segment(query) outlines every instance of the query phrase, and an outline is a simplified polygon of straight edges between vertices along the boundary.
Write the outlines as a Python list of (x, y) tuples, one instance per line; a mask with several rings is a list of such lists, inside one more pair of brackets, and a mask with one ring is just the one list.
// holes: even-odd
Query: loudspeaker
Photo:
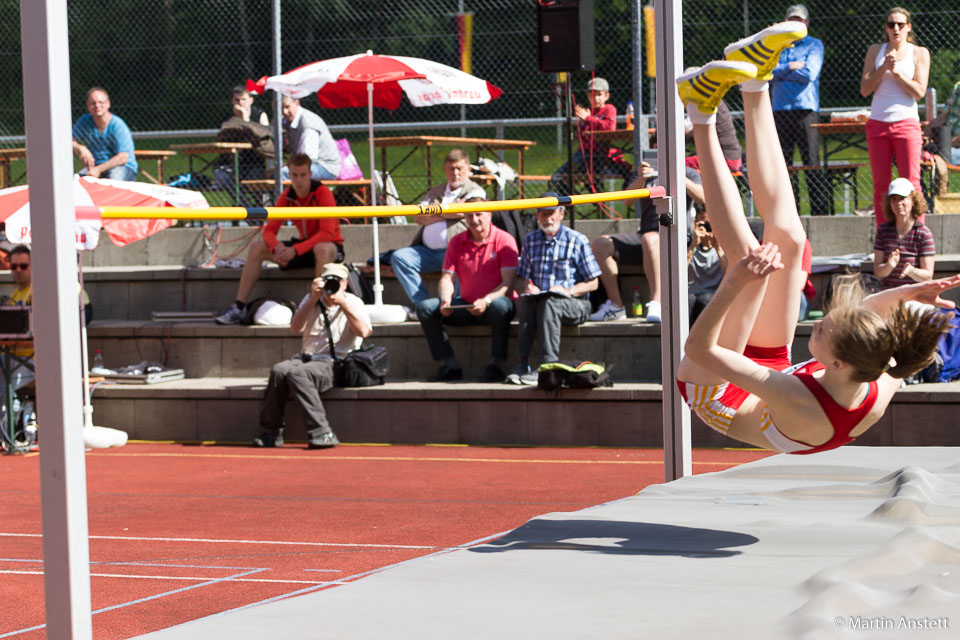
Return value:
[(538, 0), (538, 27), (539, 69), (543, 72), (594, 70), (594, 21), (593, 0)]

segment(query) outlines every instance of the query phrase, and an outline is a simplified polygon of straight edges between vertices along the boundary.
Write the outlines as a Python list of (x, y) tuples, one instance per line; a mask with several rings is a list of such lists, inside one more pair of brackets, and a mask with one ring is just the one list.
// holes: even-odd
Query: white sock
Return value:
[(716, 112), (708, 114), (703, 113), (695, 103), (690, 102), (686, 104), (687, 112), (688, 116), (693, 124), (705, 125), (716, 124)]
[(741, 92), (762, 92), (768, 90), (768, 82), (759, 80), (747, 80), (739, 85)]

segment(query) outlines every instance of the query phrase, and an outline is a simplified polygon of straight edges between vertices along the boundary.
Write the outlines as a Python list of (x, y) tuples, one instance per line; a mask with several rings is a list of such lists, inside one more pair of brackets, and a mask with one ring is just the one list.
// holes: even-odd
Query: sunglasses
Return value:
[(901, 29), (905, 27), (909, 23), (905, 22), (900, 22), (888, 21), (886, 24), (887, 28), (892, 30), (896, 28), (900, 28)]
[(27, 271), (30, 267), (30, 263), (11, 263), (10, 266), (11, 271), (20, 270)]

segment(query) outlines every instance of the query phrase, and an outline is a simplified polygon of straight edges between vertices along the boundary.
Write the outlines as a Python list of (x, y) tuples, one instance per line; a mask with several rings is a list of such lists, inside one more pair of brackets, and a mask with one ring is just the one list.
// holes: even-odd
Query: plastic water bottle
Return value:
[(631, 307), (632, 315), (635, 317), (643, 317), (642, 301), (638, 286), (635, 286), (634, 289), (632, 302)]
[(632, 101), (627, 103), (626, 112), (626, 128), (631, 131), (634, 127), (634, 115), (635, 117), (634, 107)]
[(97, 349), (94, 357), (92, 363), (92, 370), (100, 370), (104, 369), (104, 359), (101, 350)]

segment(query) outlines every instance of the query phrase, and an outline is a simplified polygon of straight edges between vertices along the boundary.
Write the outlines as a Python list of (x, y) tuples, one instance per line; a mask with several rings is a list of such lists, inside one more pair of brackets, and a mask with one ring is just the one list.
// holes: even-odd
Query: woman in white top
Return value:
[(894, 7), (887, 12), (885, 23), (886, 43), (870, 45), (866, 55), (860, 86), (861, 94), (865, 97), (873, 95), (870, 118), (866, 125), (866, 138), (873, 177), (875, 217), (878, 225), (884, 221), (882, 203), (891, 179), (892, 161), (896, 158), (899, 176), (908, 179), (918, 191), (921, 187), (920, 170), (922, 138), (917, 101), (924, 97), (927, 87), (930, 63), (929, 49), (918, 46), (914, 35), (909, 11), (900, 7)]

